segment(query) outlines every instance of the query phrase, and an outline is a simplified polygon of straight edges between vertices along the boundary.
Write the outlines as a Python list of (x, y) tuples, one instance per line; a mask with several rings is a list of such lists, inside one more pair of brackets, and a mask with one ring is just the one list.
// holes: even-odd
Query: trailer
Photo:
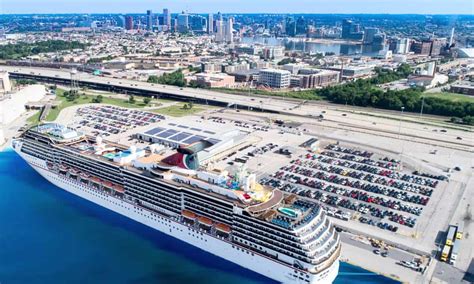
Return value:
[(455, 241), (456, 235), (456, 226), (452, 225), (449, 226), (449, 227), (447, 236), (445, 244), (451, 246), (452, 246), (454, 241)]
[(459, 242), (454, 242), (454, 244), (452, 248), (450, 260), (450, 264), (454, 265), (456, 261), (459, 251)]

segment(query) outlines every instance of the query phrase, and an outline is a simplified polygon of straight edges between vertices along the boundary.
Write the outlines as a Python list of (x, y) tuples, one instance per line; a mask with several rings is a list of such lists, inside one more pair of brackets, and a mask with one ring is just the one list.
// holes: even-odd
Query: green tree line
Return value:
[(423, 93), (420, 89), (390, 90), (384, 91), (375, 87), (371, 82), (372, 78), (367, 80), (359, 80), (349, 83), (325, 88), (317, 91), (317, 94), (334, 103), (394, 110), (401, 110), (402, 106), (406, 111), (415, 112), (420, 112), (423, 103), (423, 113), (461, 118), (464, 123), (472, 124), (470, 117), (474, 117), (474, 103), (462, 101), (452, 101), (440, 98), (432, 97), (423, 97)]
[(0, 46), (0, 59), (16, 59), (29, 56), (47, 52), (53, 52), (65, 50), (80, 49), (84, 49), (87, 45), (83, 43), (76, 41), (50, 40), (46, 40), (48, 41), (43, 41), (32, 43), (19, 42), (19, 43)]
[(178, 70), (171, 73), (166, 73), (159, 77), (154, 75), (150, 75), (148, 78), (147, 82), (160, 84), (171, 85), (182, 87), (186, 85), (186, 81), (185, 80), (184, 75), (181, 70)]

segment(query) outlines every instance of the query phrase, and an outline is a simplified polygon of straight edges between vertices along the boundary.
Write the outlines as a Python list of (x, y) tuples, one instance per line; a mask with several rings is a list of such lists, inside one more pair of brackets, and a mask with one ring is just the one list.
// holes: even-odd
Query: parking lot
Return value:
[(308, 152), (292, 160), (277, 171), (262, 179), (264, 184), (280, 188), (285, 191), (316, 200), (326, 208), (328, 215), (345, 220), (353, 220), (389, 231), (397, 232), (401, 226), (406, 229), (414, 228), (424, 209), (428, 204), (433, 193), (444, 178), (440, 176), (423, 177), (403, 170), (399, 161), (387, 157), (377, 156), (371, 152), (339, 146), (335, 144), (329, 144), (317, 153)]
[(129, 109), (113, 106), (109, 106), (88, 106), (77, 109), (76, 114), (80, 119), (76, 123), (78, 128), (88, 128), (88, 132), (92, 134), (106, 136), (114, 135), (123, 133), (126, 131), (139, 127), (150, 125), (151, 123), (155, 123), (165, 119), (165, 117), (161, 115), (139, 110)]

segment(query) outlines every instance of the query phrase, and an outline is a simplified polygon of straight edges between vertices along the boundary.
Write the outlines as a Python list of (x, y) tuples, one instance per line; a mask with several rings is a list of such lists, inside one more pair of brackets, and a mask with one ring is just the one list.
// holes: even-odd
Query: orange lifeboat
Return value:
[(198, 219), (199, 223), (207, 226), (212, 226), (213, 222), (211, 219), (203, 216), (202, 216), (198, 217)]
[(196, 214), (188, 210), (182, 210), (182, 212), (181, 212), (183, 216), (184, 217), (188, 219), (194, 220), (197, 216)]
[(107, 181), (103, 181), (102, 183), (104, 187), (112, 188), (113, 186), (113, 184), (111, 182)]
[(125, 191), (123, 187), (119, 185), (115, 185), (113, 186), (113, 190), (114, 190), (120, 193), (124, 193)]
[(102, 183), (102, 180), (96, 177), (91, 177), (90, 180), (95, 183), (100, 184)]
[(231, 230), (230, 226), (220, 223), (216, 224), (215, 228), (220, 231), (225, 233), (228, 234), (232, 231)]

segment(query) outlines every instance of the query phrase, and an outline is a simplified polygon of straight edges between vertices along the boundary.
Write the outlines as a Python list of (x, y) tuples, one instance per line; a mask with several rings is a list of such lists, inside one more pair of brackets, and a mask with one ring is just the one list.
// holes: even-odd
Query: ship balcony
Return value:
[(322, 261), (321, 262), (310, 269), (308, 271), (313, 274), (318, 274), (329, 268), (337, 261), (338, 261), (341, 253), (341, 246), (339, 243), (336, 248), (332, 251), (330, 256), (326, 259)]

